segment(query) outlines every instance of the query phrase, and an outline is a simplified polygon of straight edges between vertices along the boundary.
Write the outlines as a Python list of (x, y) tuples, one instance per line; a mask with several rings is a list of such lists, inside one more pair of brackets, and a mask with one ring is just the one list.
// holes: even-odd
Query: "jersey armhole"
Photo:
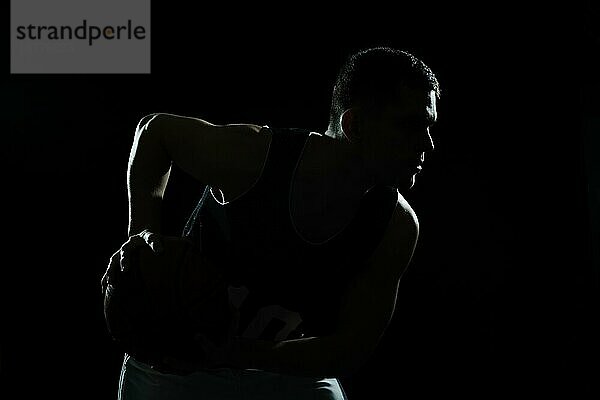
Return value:
[(273, 140), (273, 132), (268, 125), (263, 125), (257, 133), (258, 134), (265, 134), (267, 130), (270, 137), (260, 171), (257, 176), (252, 185), (251, 185), (239, 195), (231, 200), (225, 201), (223, 193), (220, 189), (215, 189), (219, 191), (220, 196), (219, 196), (221, 200), (218, 199), (213, 190), (213, 186), (208, 186), (209, 191), (215, 202), (222, 206), (230, 204), (246, 195), (249, 192), (255, 188), (258, 183), (262, 178), (267, 162), (269, 158)]

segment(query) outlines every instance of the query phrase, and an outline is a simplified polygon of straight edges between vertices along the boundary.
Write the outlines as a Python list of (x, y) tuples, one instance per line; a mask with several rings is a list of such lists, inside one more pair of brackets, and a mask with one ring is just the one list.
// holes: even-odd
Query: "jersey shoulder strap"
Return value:
[[(261, 175), (251, 190), (254, 193), (258, 193), (262, 190), (268, 190), (273, 194), (274, 190), (287, 190), (289, 181), (292, 177), (294, 169), (310, 131), (305, 129), (297, 128), (266, 128), (272, 130), (272, 138)], [(228, 222), (225, 211), (212, 197), (208, 184), (188, 219), (182, 232), (182, 237), (199, 238), (201, 226), (200, 215), (202, 209), (208, 207), (214, 219), (224, 232), (228, 233)]]

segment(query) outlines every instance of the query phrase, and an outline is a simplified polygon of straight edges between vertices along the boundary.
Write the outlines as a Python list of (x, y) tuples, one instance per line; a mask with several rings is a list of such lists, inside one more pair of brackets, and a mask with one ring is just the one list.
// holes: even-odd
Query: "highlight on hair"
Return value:
[(433, 90), (438, 98), (440, 97), (440, 86), (436, 77), (430, 68), (422, 61), (408, 52), (388, 47), (374, 47), (359, 51), (349, 56), (339, 71), (336, 79), (332, 98), (330, 114), (330, 123), (337, 121), (344, 111), (354, 106), (361, 105), (375, 108), (389, 103), (399, 96), (400, 92), (403, 88)]

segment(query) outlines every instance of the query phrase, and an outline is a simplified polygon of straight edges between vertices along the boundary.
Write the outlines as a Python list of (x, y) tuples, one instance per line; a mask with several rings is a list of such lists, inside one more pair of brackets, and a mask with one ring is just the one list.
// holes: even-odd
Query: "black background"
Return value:
[[(332, 4), (331, 9), (302, 3), (286, 3), (263, 8), (227, 4), (192, 8), (191, 3), (154, 2), (152, 10), (152, 73), (148, 75), (10, 75), (7, 51), (2, 84), (3, 241), (1, 370), (4, 390), (64, 398), (115, 398), (122, 355), (113, 346), (104, 325), (99, 281), (109, 257), (126, 238), (127, 218), (126, 167), (136, 122), (148, 112), (167, 112), (195, 116), (217, 123), (245, 122), (326, 130), (333, 76), (350, 51), (373, 45), (388, 45), (408, 50), (422, 59), (437, 73), (443, 92), (438, 105), (439, 121), (432, 131), (437, 149), (429, 156), (415, 189), (405, 194), (420, 218), (421, 234), (415, 257), (401, 284), (394, 319), (374, 355), (357, 375), (341, 379), (351, 400), (380, 398), (389, 391), (394, 398), (418, 398), (436, 395), (487, 398), (500, 394), (537, 394), (569, 390), (572, 395), (597, 391), (597, 308), (599, 219), (598, 108), (600, 35), (598, 6), (589, 2), (567, 10), (505, 2), (480, 6), (427, 4), (423, 6)], [(198, 188), (173, 194), (172, 208), (180, 216), (189, 209)]]

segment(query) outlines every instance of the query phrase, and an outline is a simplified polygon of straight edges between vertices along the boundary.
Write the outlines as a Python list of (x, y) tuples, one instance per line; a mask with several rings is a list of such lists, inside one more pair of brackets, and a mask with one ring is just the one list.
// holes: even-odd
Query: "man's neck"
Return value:
[(326, 190), (330, 190), (344, 196), (361, 196), (375, 184), (369, 180), (362, 166), (362, 160), (359, 149), (356, 144), (350, 143), (345, 137), (333, 135), (329, 130), (319, 138), (310, 149), (313, 153), (310, 157), (321, 165), (322, 182)]

